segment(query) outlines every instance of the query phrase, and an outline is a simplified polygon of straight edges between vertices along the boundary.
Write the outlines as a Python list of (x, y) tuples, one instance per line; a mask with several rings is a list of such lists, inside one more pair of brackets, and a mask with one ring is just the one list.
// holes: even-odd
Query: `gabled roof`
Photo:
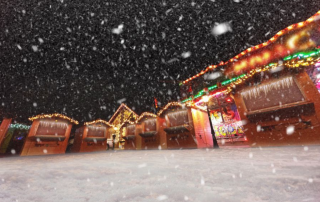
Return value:
[(132, 113), (137, 117), (139, 116), (131, 109), (126, 105), (123, 103), (122, 103), (118, 109), (116, 111), (111, 118), (110, 117), (109, 123), (112, 124), (114, 120), (121, 111), (122, 110), (126, 110)]
[(101, 119), (99, 119), (89, 122), (85, 122), (84, 125), (90, 125), (98, 123), (102, 123), (110, 127), (115, 127), (113, 125), (106, 121)]
[(151, 117), (156, 118), (157, 116), (158, 115), (149, 112), (145, 112), (141, 114), (136, 121), (137, 122), (138, 122), (144, 118), (145, 117)]
[(169, 103), (162, 109), (158, 112), (158, 116), (161, 116), (168, 108), (173, 107), (180, 107), (181, 108), (185, 106), (185, 105), (182, 104), (178, 102), (171, 102)]

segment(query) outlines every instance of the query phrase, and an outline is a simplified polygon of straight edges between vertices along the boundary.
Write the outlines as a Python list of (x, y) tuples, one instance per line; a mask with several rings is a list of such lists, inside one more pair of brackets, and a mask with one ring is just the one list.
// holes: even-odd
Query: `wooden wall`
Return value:
[[(142, 137), (139, 134), (136, 134), (136, 135), (141, 137), (141, 145), (141, 149), (158, 149), (160, 145), (160, 134), (157, 132), (157, 134), (155, 136), (151, 137)], [(146, 126), (145, 122), (141, 122), (142, 132), (146, 132)], [(160, 127), (158, 122), (157, 119), (158, 118), (155, 118), (156, 123), (156, 127), (155, 131), (158, 131)]]
[(2, 145), (4, 138), (9, 128), (12, 121), (12, 119), (10, 118), (4, 118), (0, 126), (0, 146)]
[(195, 135), (197, 142), (197, 148), (212, 148), (213, 146), (213, 142), (210, 125), (209, 118), (207, 112), (199, 111), (201, 110), (191, 109), (192, 116), (194, 125)]
[(133, 133), (134, 134), (129, 134), (128, 132), (130, 131), (126, 130), (125, 129), (126, 135), (126, 136), (129, 135), (135, 135), (135, 138), (133, 139), (129, 139), (125, 140), (124, 147), (125, 150), (136, 150), (137, 144), (137, 138), (138, 134), (137, 136), (136, 131), (137, 126), (135, 126)]

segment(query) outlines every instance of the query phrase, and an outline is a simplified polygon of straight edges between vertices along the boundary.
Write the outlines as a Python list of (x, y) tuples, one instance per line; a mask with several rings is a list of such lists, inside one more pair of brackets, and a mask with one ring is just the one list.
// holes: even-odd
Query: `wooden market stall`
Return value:
[(0, 155), (20, 155), (21, 152), (29, 130), (31, 126), (23, 124), (17, 123), (11, 123), (9, 126), (8, 130), (6, 132), (3, 140), (1, 145), (0, 146)]
[(139, 129), (138, 130), (138, 134), (136, 135), (139, 135), (141, 140), (141, 144), (139, 141), (139, 148), (144, 149), (160, 149), (162, 148), (161, 143), (161, 130), (163, 130), (163, 127), (161, 127), (161, 123), (163, 123), (163, 119), (162, 119), (156, 115), (148, 112), (143, 112), (139, 117), (136, 122), (138, 122), (136, 124)]
[[(305, 21), (294, 24), (280, 31), (268, 41), (247, 49), (229, 60), (209, 67), (198, 74), (182, 82), (182, 88), (190, 88), (196, 86), (199, 92), (183, 100), (182, 103), (193, 104), (204, 107), (203, 96), (207, 95), (211, 99), (207, 104), (212, 112), (217, 111), (222, 120), (225, 115), (231, 116), (233, 112), (240, 116), (236, 119), (242, 125), (241, 132), (245, 133), (244, 138), (250, 146), (272, 146), (295, 145), (320, 144), (320, 96), (318, 87), (320, 75), (320, 11)], [(222, 100), (232, 100), (232, 105), (223, 106)], [(220, 76), (210, 80), (212, 74)], [(226, 133), (226, 130), (220, 132)]]
[(159, 110), (158, 116), (164, 120), (162, 126), (164, 131), (160, 130), (161, 144), (164, 149), (196, 148), (210, 148), (213, 144), (210, 126), (206, 112), (195, 107), (187, 106), (177, 102), (173, 102), (167, 104), (160, 112)]
[(66, 116), (57, 113), (55, 114), (51, 114), (39, 115), (29, 118), (30, 121), (33, 121), (21, 153), (21, 156), (37, 155), (56, 154), (60, 154), (65, 153), (68, 144), (68, 140), (70, 135), (71, 129), (73, 124), (78, 124), (78, 121), (72, 119)]
[(129, 108), (126, 104), (122, 103), (110, 119), (109, 122), (111, 124), (114, 126), (114, 129), (112, 133), (115, 138), (113, 139), (108, 139), (109, 141), (114, 143), (113, 147), (123, 149), (125, 143), (126, 142), (122, 140), (122, 137), (124, 133), (124, 127), (121, 127), (124, 123), (126, 121), (134, 122), (138, 116), (133, 110)]
[(120, 126), (120, 130), (124, 132), (122, 134), (122, 139), (124, 139), (124, 149), (127, 150), (132, 150), (141, 149), (141, 137), (135, 134), (137, 133), (136, 130), (137, 130), (136, 123), (131, 121), (127, 120)]
[(112, 126), (109, 122), (100, 119), (90, 122), (85, 122), (83, 126), (77, 129), (76, 129), (75, 133), (74, 142), (71, 151), (74, 152), (86, 152), (101, 151), (105, 151), (107, 148), (107, 139), (110, 139), (109, 128), (113, 128), (113, 124)]

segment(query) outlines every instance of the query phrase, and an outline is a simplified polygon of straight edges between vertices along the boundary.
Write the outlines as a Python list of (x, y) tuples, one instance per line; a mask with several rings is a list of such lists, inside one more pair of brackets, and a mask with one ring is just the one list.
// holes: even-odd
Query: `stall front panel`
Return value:
[(269, 80), (251, 88), (244, 86), (234, 96), (241, 118), (247, 124), (243, 125), (246, 135), (251, 146), (278, 146), (297, 145), (320, 144), (320, 95), (317, 89), (306, 72), (302, 71), (298, 73)]
[(160, 145), (160, 140), (159, 127), (156, 116), (155, 118), (152, 118), (145, 120), (141, 122), (142, 132), (137, 135), (141, 136), (142, 141), (141, 146), (142, 149), (158, 149)]
[(181, 109), (173, 111), (166, 113), (165, 117), (166, 123), (166, 128), (164, 128), (165, 133), (166, 131), (167, 147), (169, 149), (192, 148), (197, 148), (197, 146), (193, 123), (191, 110), (192, 109), (189, 108), (185, 109)]
[(137, 145), (137, 141), (141, 139), (137, 139), (136, 130), (136, 126), (135, 124), (131, 124), (124, 127), (124, 129), (125, 136), (123, 136), (124, 141), (125, 139), (124, 148), (126, 150), (136, 150)]
[(53, 118), (55, 119), (47, 118), (42, 118), (38, 119), (34, 119), (30, 130), (20, 156), (33, 155), (59, 154), (65, 153), (67, 147), (72, 125), (69, 121), (59, 118)]
[(108, 128), (105, 124), (92, 124), (94, 125), (90, 125), (84, 126), (76, 130), (74, 143), (72, 151), (75, 152), (88, 152), (101, 151), (105, 151), (107, 148)]

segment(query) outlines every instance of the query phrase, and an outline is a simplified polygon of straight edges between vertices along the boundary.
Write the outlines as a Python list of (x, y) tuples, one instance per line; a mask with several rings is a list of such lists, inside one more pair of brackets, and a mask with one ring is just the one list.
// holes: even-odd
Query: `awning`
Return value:
[(186, 132), (190, 131), (189, 130), (186, 125), (180, 125), (182, 126), (177, 126), (165, 128), (164, 131), (168, 134), (176, 134)]
[(140, 133), (139, 135), (142, 137), (151, 137), (155, 136), (157, 132), (155, 131), (147, 131), (149, 132)]
[(37, 141), (64, 141), (66, 137), (64, 136), (48, 135), (37, 135), (29, 137), (32, 139), (35, 139)]

